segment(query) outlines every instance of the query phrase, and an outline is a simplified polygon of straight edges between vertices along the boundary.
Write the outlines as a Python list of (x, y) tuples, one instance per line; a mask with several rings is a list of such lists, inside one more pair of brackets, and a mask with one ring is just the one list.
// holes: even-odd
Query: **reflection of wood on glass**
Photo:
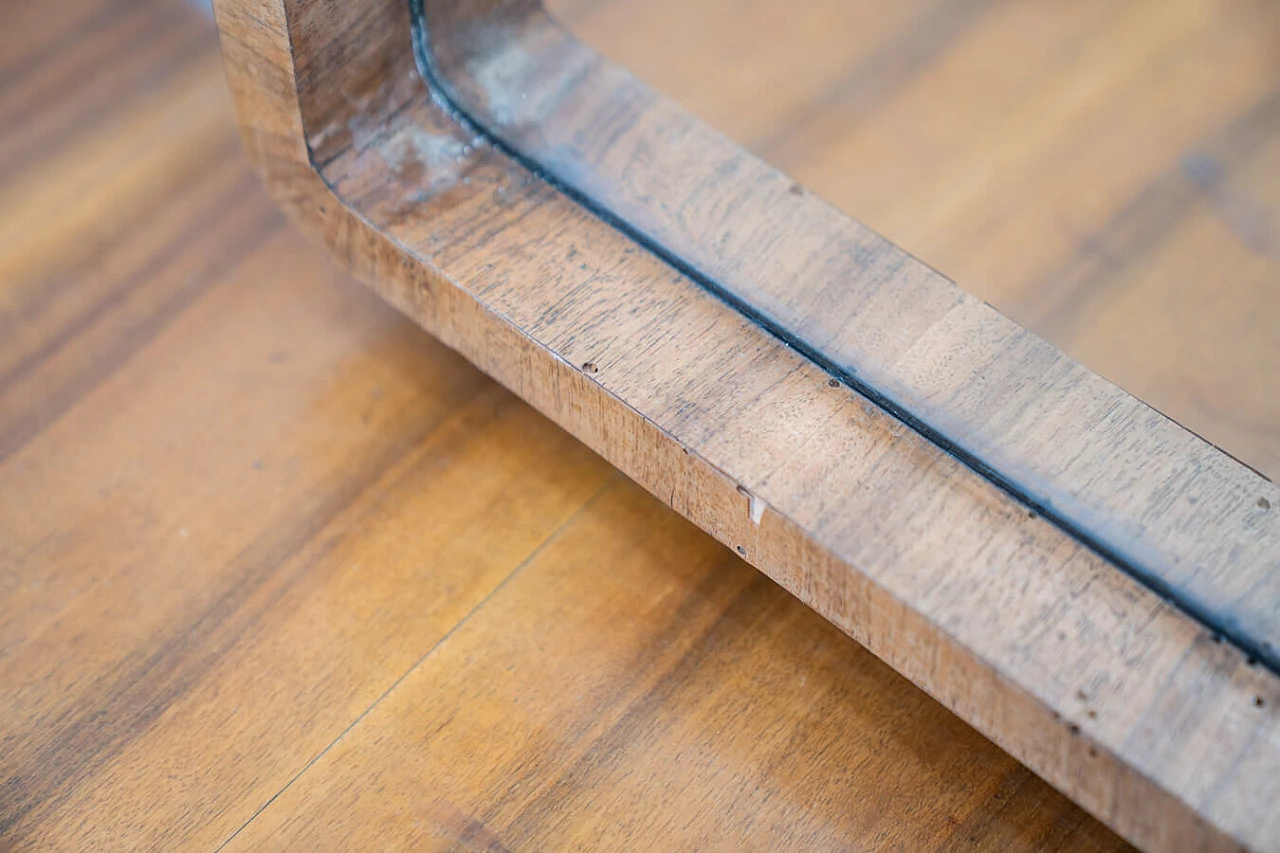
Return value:
[[(457, 358), (348, 284), (282, 224), (250, 179), (233, 140), (210, 36), (172, 0), (80, 0), (8, 8), (0, 40), (0, 450), (0, 682), (11, 700), (0, 707), (0, 846), (73, 848), (286, 845), (330, 849), (371, 843), (550, 849), (578, 843), (610, 847), (1114, 848), (1116, 839), (929, 699)], [(651, 51), (662, 89), (685, 92), (739, 139), (782, 139), (777, 150), (823, 149), (782, 164), (872, 223), (953, 274), (999, 259), (985, 241), (1022, 227), (1022, 258), (1049, 257), (1061, 241), (1036, 204), (1066, 203), (1061, 192), (1013, 199), (1029, 212), (1016, 227), (995, 200), (983, 220), (984, 195), (946, 194), (946, 174), (843, 168), (837, 158), (890, 141), (934, 164), (927, 133), (897, 134), (895, 122), (964, 122), (967, 110), (918, 111), (907, 80), (941, 86), (998, 67), (989, 45), (1033, 55), (1030, 36), (1085, 35), (1108, 50), (1078, 57), (1102, 79), (1091, 95), (1151, 135), (1142, 148), (1107, 148), (1109, 122), (1081, 123), (1074, 150), (1096, 145), (1153, 169), (1172, 163), (1238, 105), (1270, 31), (1229, 18), (1210, 26), (1185, 13), (1207, 5), (1158, 3), (1182, 16), (1154, 31), (1126, 4), (858, 3), (801, 4), (587, 0), (575, 21), (610, 51)], [(1092, 242), (1145, 264), (1150, 249), (1190, 292), (1222, 271), (1234, 291), (1207, 307), (1193, 344), (1230, 365), (1274, 356), (1251, 330), (1271, 317), (1257, 271), (1174, 173), (1143, 195), (1142, 211)], [(840, 91), (812, 116), (820, 129), (788, 143), (784, 98), (757, 85), (734, 104), (739, 78), (790, 62), (812, 73), (787, 75), (793, 101), (819, 100), (850, 51), (794, 50), (797, 43), (858, 45), (869, 69), (941, 42), (925, 21), (938, 21), (975, 68), (944, 64), (843, 89), (854, 107), (879, 97), (875, 118), (842, 130)], [(1226, 436), (1241, 407), (1202, 395), (1201, 424), (1170, 402), (1192, 394), (1150, 347), (1170, 321), (1163, 295), (1111, 290), (1145, 329), (1128, 357), (1102, 352), (1089, 363), (1146, 377), (1142, 395), (1266, 469)], [(1066, 218), (1088, 225), (1139, 193), (1089, 158), (1090, 172), (1053, 176), (1090, 199)], [(1226, 184), (1268, 205), (1278, 171), (1236, 148), (1222, 149)], [(720, 17), (692, 51), (673, 38), (644, 41), (646, 11)], [(1103, 86), (1128, 53), (1169, 57), (1137, 100)], [(1232, 759), (1180, 726), (1155, 731), (1195, 752), (1206, 787)], [(1267, 383), (1226, 367), (1227, 386), (1271, 404)], [(1163, 90), (1169, 71), (1200, 74), (1212, 91)], [(1136, 239), (1167, 212), (1174, 244)], [(767, 51), (743, 58), (731, 40), (755, 33)], [(610, 382), (616, 366), (584, 360), (582, 370)], [(1253, 429), (1256, 445), (1275, 456), (1274, 430)], [(939, 220), (933, 232), (918, 221), (923, 197)], [(1091, 695), (1081, 691), (1077, 717), (1090, 727)], [(1249, 713), (1228, 713), (1223, 726), (1250, 724)], [(968, 288), (998, 280), (959, 274)], [(1143, 113), (1164, 97), (1179, 108)], [(988, 84), (965, 96), (997, 98)], [(1062, 49), (1036, 61), (1069, 62)]]
[[(1272, 645), (1279, 493), (1269, 482), (1159, 418), (882, 242), (878, 242), (566, 38), (527, 1), (502, 6), (445, 0), (426, 4), (416, 59), (452, 104), (430, 97), (415, 68), (407, 9), (395, 0), (332, 7), (293, 0), (226, 0), (221, 17), (231, 82), (248, 148), (280, 199), (352, 269), (413, 318), (793, 592), (1128, 837), (1150, 846), (1260, 844), (1276, 835), (1272, 805), (1280, 765)], [(1056, 516), (1057, 528), (946, 451), (956, 450)], [(710, 283), (731, 294), (795, 344), (786, 344), (704, 289)], [(1062, 526), (1120, 556), (1155, 592), (1073, 539)], [(811, 314), (809, 292), (834, 276), (843, 288)], [(905, 427), (863, 395), (885, 397), (927, 434)], [(1263, 659), (1260, 666), (1218, 636), (1226, 632)], [(770, 225), (773, 217), (805, 227), (789, 233)], [(1172, 590), (1181, 611), (1156, 594)]]

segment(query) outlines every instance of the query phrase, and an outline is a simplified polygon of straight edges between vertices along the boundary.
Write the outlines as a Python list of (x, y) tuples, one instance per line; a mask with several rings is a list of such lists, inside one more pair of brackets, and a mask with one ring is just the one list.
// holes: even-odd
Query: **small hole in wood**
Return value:
[(838, 379), (834, 378), (829, 379), (827, 384), (831, 387), (835, 388), (839, 387), (840, 383)]
[(1247, 667), (1255, 667), (1258, 662), (1256, 658), (1252, 657), (1247, 657), (1245, 662)]
[(1272, 507), (1268, 499), (1264, 497), (1260, 497), (1257, 501), (1257, 506), (1264, 510), (1268, 510)]
[(804, 195), (805, 191), (803, 186), (797, 182), (793, 182), (791, 185), (789, 190), (793, 195), (800, 196)]
[(1089, 747), (1088, 752), (1089, 756), (1094, 758), (1098, 757), (1098, 750), (1094, 747)]
[(1088, 709), (1087, 714), (1088, 718), (1092, 719), (1096, 719), (1097, 715), (1096, 711), (1092, 709)]
[(736, 549), (737, 553), (741, 555), (745, 555), (745, 548), (740, 545), (736, 547)]
[(598, 368), (596, 364), (592, 362), (585, 362), (582, 366), (583, 371), (590, 374), (594, 374), (598, 372)]
[(1254, 706), (1259, 708), (1264, 707), (1264, 699), (1260, 696), (1255, 696), (1253, 702)]
[(1081, 730), (1079, 725), (1073, 723), (1068, 726), (1068, 730), (1071, 735), (1076, 736), (1080, 734)]

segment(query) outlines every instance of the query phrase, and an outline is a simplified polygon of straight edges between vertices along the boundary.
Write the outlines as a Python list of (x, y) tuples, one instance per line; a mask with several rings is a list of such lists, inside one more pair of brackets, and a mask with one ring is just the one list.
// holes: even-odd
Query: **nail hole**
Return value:
[(1098, 757), (1098, 753), (1097, 749), (1093, 747), (1089, 747), (1088, 752), (1089, 756), (1094, 758)]
[(1270, 510), (1271, 505), (1268, 499), (1264, 497), (1260, 497), (1257, 501), (1257, 506), (1264, 510)]
[(829, 379), (827, 384), (831, 387), (835, 388), (839, 387), (840, 383), (838, 379), (834, 378)]
[(1079, 725), (1071, 723), (1068, 728), (1070, 734), (1074, 736), (1078, 736), (1081, 731)]
[(1253, 702), (1254, 706), (1259, 708), (1264, 707), (1264, 699), (1260, 696), (1255, 696)]
[(1088, 697), (1086, 693), (1082, 690), (1078, 690), (1076, 693), (1076, 698), (1080, 701), (1087, 701)]
[(1095, 710), (1089, 709), (1087, 713), (1088, 718), (1092, 719), (1096, 719), (1097, 715)]
[(740, 545), (736, 547), (737, 553), (741, 555), (745, 555), (746, 552), (744, 547)]
[(588, 372), (586, 373), (594, 374), (598, 372), (598, 368), (596, 364), (592, 362), (585, 362), (582, 366), (583, 371)]

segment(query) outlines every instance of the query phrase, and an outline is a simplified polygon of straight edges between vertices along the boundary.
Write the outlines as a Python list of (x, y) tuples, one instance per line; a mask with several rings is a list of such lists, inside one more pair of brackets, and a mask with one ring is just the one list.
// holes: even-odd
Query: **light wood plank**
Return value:
[(941, 849), (960, 846), (982, 849), (1112, 849), (1118, 841), (1078, 822), (1061, 798), (1025, 795), (1042, 785), (1023, 769), (992, 760), (971, 729), (941, 718), (941, 708), (925, 697), (886, 690), (899, 677), (865, 653), (852, 656), (846, 639), (698, 532), (629, 483), (611, 487), (410, 674), (394, 692), (232, 841), (229, 850), (359, 847), (376, 826), (403, 847), (472, 847), (486, 849)]

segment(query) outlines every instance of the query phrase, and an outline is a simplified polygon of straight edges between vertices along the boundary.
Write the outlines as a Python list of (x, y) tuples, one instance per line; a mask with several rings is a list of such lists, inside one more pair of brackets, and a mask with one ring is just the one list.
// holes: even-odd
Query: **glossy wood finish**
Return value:
[(234, 132), (211, 26), (171, 0), (127, 4), (80, 0), (29, 18), (0, 63), (0, 148), (30, 155), (0, 161), (0, 841), (3, 849), (127, 849), (410, 846), (534, 849), (584, 843), (607, 847), (677, 846), (707, 838), (734, 847), (974, 846), (989, 849), (1118, 849), (1118, 839), (887, 667), (346, 277), (289, 227), (251, 175)]
[(247, 147), (280, 201), (346, 265), (414, 319), (787, 588), (1126, 836), (1154, 849), (1260, 847), (1273, 843), (1280, 746), (1276, 677), (913, 432), (545, 182), (459, 121), (423, 88), (410, 53), (408, 9), (393, 0), (337, 7), (279, 0), (229, 0), (217, 6), (229, 74)]

